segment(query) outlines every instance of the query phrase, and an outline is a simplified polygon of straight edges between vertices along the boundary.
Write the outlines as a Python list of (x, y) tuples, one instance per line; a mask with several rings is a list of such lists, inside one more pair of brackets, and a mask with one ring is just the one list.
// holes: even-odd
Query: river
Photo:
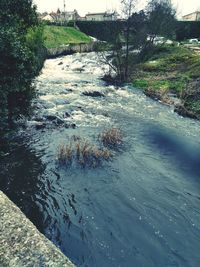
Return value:
[[(41, 74), (35, 82), (38, 92), (38, 99), (33, 103), (35, 111), (32, 117), (20, 131), (18, 136), (13, 140), (14, 146), (1, 161), (0, 189), (6, 193), (22, 210), (39, 229), (43, 233), (59, 247), (77, 266), (100, 267), (173, 267), (200, 267), (200, 141), (199, 137), (200, 123), (191, 119), (183, 118), (173, 112), (173, 108), (147, 98), (142, 92), (128, 85), (116, 88), (111, 85), (106, 85), (100, 78), (107, 67), (97, 63), (98, 55), (94, 53), (87, 54), (76, 54), (55, 59), (47, 60)], [(59, 165), (56, 159), (59, 145), (68, 143), (72, 136), (81, 136), (93, 143), (97, 143), (99, 134), (105, 129), (112, 127), (120, 128), (124, 136), (124, 144), (122, 148), (114, 153), (114, 157), (97, 168), (83, 168), (74, 164), (67, 168)], [(105, 97), (93, 97), (82, 94), (91, 90), (101, 92)], [(54, 116), (60, 118), (55, 123)]]

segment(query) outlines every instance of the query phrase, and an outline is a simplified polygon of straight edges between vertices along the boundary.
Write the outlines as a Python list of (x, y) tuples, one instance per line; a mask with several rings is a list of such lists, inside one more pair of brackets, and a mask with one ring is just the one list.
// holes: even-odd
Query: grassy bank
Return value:
[(51, 25), (47, 25), (44, 27), (44, 31), (45, 45), (47, 48), (56, 48), (62, 45), (70, 44), (89, 43), (91, 40), (91, 38), (85, 34), (78, 30), (72, 27), (56, 26)]
[(137, 72), (134, 73), (133, 85), (138, 88), (142, 88), (146, 94), (156, 99), (163, 100), (161, 101), (171, 103), (169, 97), (169, 93), (177, 94), (177, 97), (181, 99), (181, 105), (177, 110), (180, 114), (193, 117), (200, 118), (200, 79), (199, 81), (200, 73), (200, 55), (182, 46), (177, 47), (163, 46), (162, 47), (158, 47), (149, 55), (147, 57), (146, 61), (141, 64), (137, 65)]

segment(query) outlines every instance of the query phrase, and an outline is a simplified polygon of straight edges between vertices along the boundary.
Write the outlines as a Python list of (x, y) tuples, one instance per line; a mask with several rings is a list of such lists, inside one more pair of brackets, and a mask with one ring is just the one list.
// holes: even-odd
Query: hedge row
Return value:
[(118, 34), (122, 29), (124, 25), (124, 22), (122, 21), (77, 21), (76, 24), (80, 30), (86, 34), (94, 37), (100, 40), (110, 42), (115, 39)]
[(176, 36), (177, 41), (182, 41), (186, 39), (195, 38), (200, 38), (200, 21), (179, 21), (178, 23), (177, 21)]
[[(105, 21), (101, 22), (93, 21), (80, 21), (76, 22), (76, 24), (81, 31), (98, 39), (110, 42), (115, 38), (117, 33), (118, 33), (122, 30), (124, 26), (124, 22), (122, 21)], [(176, 26), (175, 24), (175, 28), (176, 36), (177, 41), (182, 41), (186, 39), (195, 38), (200, 38), (200, 21), (194, 21), (190, 22), (182, 21), (178, 21)]]

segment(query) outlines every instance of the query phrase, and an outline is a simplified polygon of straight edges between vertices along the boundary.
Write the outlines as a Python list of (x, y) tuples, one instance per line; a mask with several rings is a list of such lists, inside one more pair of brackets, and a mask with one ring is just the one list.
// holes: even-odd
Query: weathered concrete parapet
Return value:
[(36, 228), (14, 204), (0, 191), (0, 266), (3, 267), (75, 267), (62, 253), (59, 249), (58, 249), (46, 238), (39, 232)]
[(78, 53), (91, 52), (95, 51), (96, 48), (99, 43), (99, 41), (93, 41), (93, 42), (86, 44), (85, 43), (75, 44), (74, 45), (72, 44), (65, 45), (55, 48), (47, 49), (47, 58), (54, 58), (60, 56), (69, 55), (74, 53)]

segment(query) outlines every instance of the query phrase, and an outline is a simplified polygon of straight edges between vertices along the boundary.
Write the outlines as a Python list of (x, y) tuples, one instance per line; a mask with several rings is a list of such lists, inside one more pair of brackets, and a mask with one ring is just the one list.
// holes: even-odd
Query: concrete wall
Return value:
[(69, 55), (74, 53), (78, 53), (89, 52), (95, 51), (95, 49), (97, 46), (98, 42), (92, 42), (88, 44), (84, 44), (71, 45), (71, 44), (58, 47), (59, 48), (55, 48), (47, 49), (47, 58), (52, 58), (65, 55)]
[(75, 267), (70, 261), (70, 260), (63, 255), (59, 249), (58, 249), (36, 229), (36, 228), (14, 204), (0, 191), (0, 266), (3, 267)]

